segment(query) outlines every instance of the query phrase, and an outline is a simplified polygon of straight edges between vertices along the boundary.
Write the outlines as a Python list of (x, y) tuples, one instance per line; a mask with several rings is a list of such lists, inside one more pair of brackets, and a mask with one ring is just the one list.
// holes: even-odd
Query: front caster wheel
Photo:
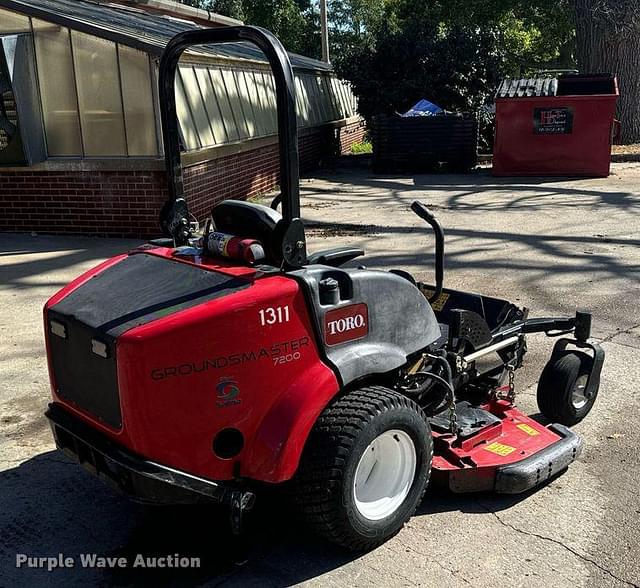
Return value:
[(379, 545), (397, 533), (413, 514), (425, 491), (430, 475), (433, 447), (430, 427), (420, 407), (401, 394), (379, 386), (372, 386), (348, 393), (327, 407), (318, 420), (308, 440), (292, 488), (292, 499), (303, 519), (317, 532), (333, 542), (353, 550), (369, 550)]
[(571, 426), (581, 421), (591, 411), (597, 396), (597, 392), (589, 399), (585, 394), (586, 385), (592, 369), (593, 360), (588, 354), (577, 351), (565, 351), (546, 364), (539, 381), (537, 391), (537, 400), (539, 408), (543, 415), (552, 421)]

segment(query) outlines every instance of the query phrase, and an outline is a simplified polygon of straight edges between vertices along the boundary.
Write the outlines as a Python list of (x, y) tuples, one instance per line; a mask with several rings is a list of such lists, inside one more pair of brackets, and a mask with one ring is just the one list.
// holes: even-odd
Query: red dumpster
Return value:
[(596, 74), (580, 75), (561, 75), (557, 78), (539, 78), (503, 81), (496, 95), (496, 133), (494, 145), (493, 174), (501, 176), (582, 176), (603, 177), (609, 175), (612, 137), (618, 90), (616, 77), (608, 74)]

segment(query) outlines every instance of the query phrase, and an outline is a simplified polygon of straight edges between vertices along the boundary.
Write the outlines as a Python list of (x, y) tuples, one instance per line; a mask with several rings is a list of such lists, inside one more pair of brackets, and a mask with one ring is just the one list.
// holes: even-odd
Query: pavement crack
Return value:
[(612, 339), (604, 342), (611, 343), (614, 345), (623, 347), (637, 351), (640, 347), (639, 345), (634, 345), (630, 343), (627, 343), (619, 341), (614, 338)]
[(519, 528), (512, 524), (505, 521), (496, 513), (482, 503), (478, 502), (479, 506), (494, 517), (500, 524), (518, 533), (528, 536), (537, 538), (541, 540), (550, 542), (560, 546), (581, 560), (594, 566), (615, 580), (633, 588), (640, 588), (640, 585), (629, 581), (616, 575), (608, 569), (593, 559), (581, 553), (557, 539)]
[(457, 579), (462, 580), (466, 584), (472, 586), (471, 582), (464, 577), (464, 576), (460, 574), (459, 570), (455, 570), (447, 567), (441, 562), (434, 558), (433, 559), (433, 554), (429, 554), (419, 550), (412, 546), (406, 543), (401, 540), (398, 540), (398, 543), (407, 550), (420, 556), (425, 557), (428, 561), (432, 561), (434, 563), (443, 570), (451, 575)]
[[(622, 330), (618, 330), (602, 339), (602, 343), (612, 342), (617, 337), (624, 334), (631, 334), (636, 329), (640, 328), (640, 322), (626, 329)], [(628, 347), (634, 347), (630, 345), (626, 344)]]

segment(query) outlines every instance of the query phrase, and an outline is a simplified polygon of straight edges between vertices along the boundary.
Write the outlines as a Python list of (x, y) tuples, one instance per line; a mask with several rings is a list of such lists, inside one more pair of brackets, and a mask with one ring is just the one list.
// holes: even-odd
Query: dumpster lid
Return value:
[(556, 96), (558, 87), (558, 79), (550, 77), (537, 77), (539, 78), (509, 79), (503, 80), (496, 93), (496, 98), (512, 98), (535, 97)]

